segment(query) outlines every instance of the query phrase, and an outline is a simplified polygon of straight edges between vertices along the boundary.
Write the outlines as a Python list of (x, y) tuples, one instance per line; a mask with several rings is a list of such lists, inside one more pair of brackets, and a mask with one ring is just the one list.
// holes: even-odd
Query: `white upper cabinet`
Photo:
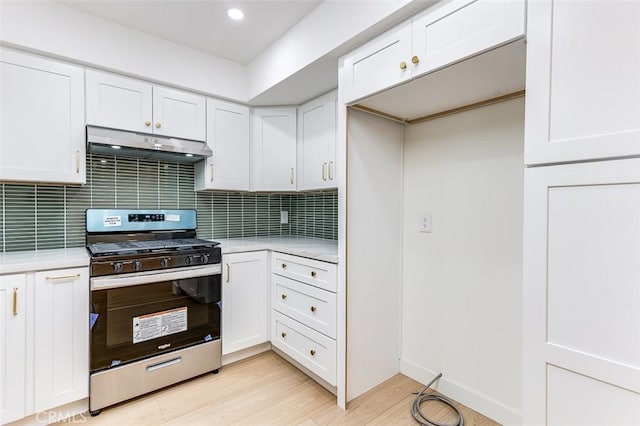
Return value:
[(203, 96), (158, 86), (142, 81), (87, 69), (86, 73), (87, 89), (86, 103), (87, 113), (87, 124), (111, 128), (142, 132), (193, 140), (205, 140), (206, 134), (206, 102)]
[(0, 276), (0, 424), (8, 423), (21, 418), (25, 415), (25, 373), (27, 364), (26, 359), (26, 278), (25, 274)]
[(0, 181), (15, 181), (80, 184), (85, 183), (85, 149), (84, 74), (82, 68), (3, 48), (0, 53)]
[(248, 191), (250, 187), (250, 111), (248, 107), (241, 105), (213, 99), (207, 99), (207, 143), (214, 155), (195, 164), (195, 187), (197, 191), (211, 189)]
[(279, 107), (275, 108), (257, 108), (253, 109), (252, 162), (253, 171), (252, 182), (252, 189), (258, 191), (294, 191), (296, 187), (296, 108), (290, 107)]
[(333, 188), (337, 187), (335, 171), (336, 120), (337, 92), (334, 91), (298, 107), (297, 169), (297, 190), (303, 190)]
[(341, 83), (344, 88), (345, 102), (352, 102), (416, 77), (463, 60), (524, 36), (525, 30), (525, 0), (504, 1), (486, 0), (453, 0), (431, 8), (378, 37), (351, 53), (345, 56)]
[(525, 145), (525, 163), (529, 165), (627, 156), (640, 154), (640, 2), (632, 1), (591, 2), (581, 1), (529, 1), (528, 6), (527, 63)]

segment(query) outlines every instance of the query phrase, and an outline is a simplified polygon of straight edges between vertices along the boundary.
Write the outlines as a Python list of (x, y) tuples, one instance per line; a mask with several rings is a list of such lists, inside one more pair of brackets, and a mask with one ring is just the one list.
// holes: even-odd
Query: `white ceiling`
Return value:
[[(159, 37), (245, 65), (258, 55), (322, 2), (322, 0), (136, 0), (66, 0), (61, 3), (85, 12), (155, 36)], [(239, 22), (228, 19), (226, 11), (232, 7), (240, 8), (245, 14), (244, 20)]]

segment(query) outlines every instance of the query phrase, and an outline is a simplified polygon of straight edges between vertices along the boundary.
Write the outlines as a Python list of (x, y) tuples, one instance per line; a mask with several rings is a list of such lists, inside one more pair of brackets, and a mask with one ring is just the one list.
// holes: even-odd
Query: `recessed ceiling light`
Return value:
[(244, 18), (244, 14), (240, 9), (234, 8), (232, 8), (228, 10), (227, 13), (230, 18), (234, 20), (241, 20)]
[(111, 148), (114, 149), (121, 149), (121, 146), (116, 145), (112, 145)]
[(188, 153), (184, 155), (187, 157), (193, 157), (193, 154)]

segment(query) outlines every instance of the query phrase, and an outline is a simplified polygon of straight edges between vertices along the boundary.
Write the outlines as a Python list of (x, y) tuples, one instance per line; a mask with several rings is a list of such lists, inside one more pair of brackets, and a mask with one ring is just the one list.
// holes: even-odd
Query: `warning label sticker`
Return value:
[(121, 216), (105, 216), (103, 219), (103, 225), (106, 227), (112, 227), (116, 226), (118, 227), (122, 225)]
[(180, 332), (187, 330), (187, 307), (182, 307), (174, 309), (145, 315), (137, 317), (133, 317), (133, 344)]

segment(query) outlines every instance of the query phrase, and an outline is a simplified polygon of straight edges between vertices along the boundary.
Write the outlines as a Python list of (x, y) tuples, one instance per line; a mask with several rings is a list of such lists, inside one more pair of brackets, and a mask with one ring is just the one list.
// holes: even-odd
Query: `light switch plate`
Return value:
[(288, 224), (288, 211), (281, 211), (281, 216), (280, 223), (283, 224)]
[(432, 229), (432, 217), (431, 213), (423, 212), (419, 214), (419, 216), (418, 231), (422, 233), (431, 233)]

